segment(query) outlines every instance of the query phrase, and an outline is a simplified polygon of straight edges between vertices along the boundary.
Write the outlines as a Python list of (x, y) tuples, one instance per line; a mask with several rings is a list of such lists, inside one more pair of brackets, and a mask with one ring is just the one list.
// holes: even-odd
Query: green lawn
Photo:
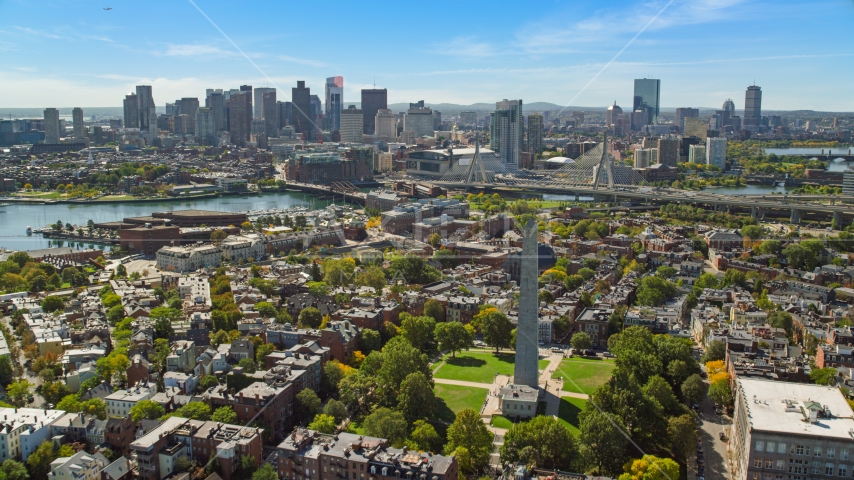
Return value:
[(52, 199), (57, 199), (64, 198), (64, 194), (54, 191), (49, 192), (18, 192), (12, 195), (25, 198)]
[(591, 395), (597, 388), (605, 383), (610, 379), (612, 372), (615, 367), (613, 360), (599, 360), (576, 358), (570, 358), (562, 361), (554, 373), (552, 378), (563, 377), (564, 381), (563, 390), (566, 391)]
[[(512, 375), (515, 361), (515, 354), (511, 352), (492, 353), (482, 352), (457, 353), (456, 359), (448, 355), (444, 358), (445, 364), (436, 372), (435, 377), (479, 383), (492, 384), (495, 373)], [(543, 369), (549, 364), (548, 360), (544, 359), (539, 361), (539, 370)]]
[(577, 434), (579, 430), (578, 426), (579, 422), (578, 416), (585, 407), (587, 403), (587, 400), (568, 397), (562, 397), (560, 403), (558, 417), (559, 421), (569, 428), (573, 433)]
[(466, 408), (470, 408), (479, 413), (482, 405), (488, 394), (488, 390), (484, 388), (475, 388), (462, 386), (441, 384), (435, 384), (435, 392), (439, 403), (437, 417), (444, 421), (453, 422), (456, 416), (456, 413)]
[(493, 415), (490, 425), (497, 428), (509, 429), (513, 424), (511, 420), (506, 417), (502, 415)]

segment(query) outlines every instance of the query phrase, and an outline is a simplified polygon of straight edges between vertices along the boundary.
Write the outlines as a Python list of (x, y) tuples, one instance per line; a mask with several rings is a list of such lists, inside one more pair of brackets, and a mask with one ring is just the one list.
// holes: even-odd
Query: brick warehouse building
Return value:
[(371, 178), (371, 168), (366, 158), (360, 155), (354, 155), (352, 159), (348, 158), (342, 158), (338, 153), (295, 153), (289, 158), (287, 166), (287, 180), (303, 183), (318, 184), (328, 184), (339, 181), (358, 181)]

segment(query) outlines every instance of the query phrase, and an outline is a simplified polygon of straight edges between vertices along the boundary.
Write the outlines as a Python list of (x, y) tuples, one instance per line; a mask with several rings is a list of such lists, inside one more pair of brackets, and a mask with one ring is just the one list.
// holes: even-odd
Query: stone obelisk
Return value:
[(524, 236), (521, 259), (520, 284), (520, 298), (517, 330), (514, 375), (513, 383), (518, 386), (526, 385), (536, 389), (538, 385), (538, 244), (538, 230), (537, 225), (532, 219), (524, 228)]

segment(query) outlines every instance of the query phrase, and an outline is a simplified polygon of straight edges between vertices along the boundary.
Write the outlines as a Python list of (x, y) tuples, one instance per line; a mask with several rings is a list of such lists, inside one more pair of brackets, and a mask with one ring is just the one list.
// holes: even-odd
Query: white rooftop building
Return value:
[(735, 473), (732, 478), (744, 479), (789, 478), (848, 478), (854, 470), (854, 413), (838, 388), (809, 384), (754, 379), (738, 378), (734, 394), (735, 410), (729, 446)]
[(10, 459), (27, 460), (30, 454), (36, 450), (39, 445), (51, 437), (51, 425), (64, 415), (65, 411), (22, 408), (1, 408), (0, 413), (0, 462)]

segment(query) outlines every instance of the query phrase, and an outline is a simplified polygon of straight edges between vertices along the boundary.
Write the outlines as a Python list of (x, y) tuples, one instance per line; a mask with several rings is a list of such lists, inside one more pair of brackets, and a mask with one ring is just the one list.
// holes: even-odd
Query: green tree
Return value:
[(627, 463), (624, 468), (625, 472), (619, 476), (618, 480), (671, 480), (679, 478), (680, 468), (676, 462), (668, 458), (661, 458), (650, 455), (644, 455), (642, 459), (637, 459), (632, 462)]
[(728, 378), (723, 378), (711, 383), (708, 390), (708, 397), (720, 405), (730, 405), (732, 402), (732, 393)]
[(619, 417), (588, 406), (579, 416), (579, 442), (581, 446), (581, 452), (587, 464), (594, 466), (598, 474), (614, 475), (620, 472), (627, 459), (626, 450), (629, 440), (624, 432), (625, 428)]
[(687, 463), (690, 457), (694, 455), (696, 446), (699, 439), (699, 433), (696, 427), (694, 417), (687, 413), (677, 417), (670, 417), (668, 420), (667, 436), (670, 441), (670, 449), (673, 456), (681, 463)]
[(836, 369), (827, 367), (829, 368), (817, 368), (813, 369), (810, 373), (810, 379), (815, 383), (821, 385), (835, 385), (837, 380), (837, 373)]
[(311, 419), (317, 414), (321, 412), (321, 400), (312, 389), (307, 388), (300, 391), (296, 396), (296, 417), (303, 419)]
[(428, 299), (424, 304), (424, 310), (423, 308), (424, 315), (431, 317), (438, 323), (445, 322), (446, 318), (445, 308), (442, 303), (434, 299)]
[(637, 302), (642, 305), (655, 306), (661, 305), (669, 298), (673, 297), (676, 293), (676, 286), (674, 283), (656, 276), (649, 276), (641, 278), (637, 291)]
[(320, 312), (317, 308), (313, 307), (308, 307), (301, 310), (299, 317), (298, 323), (300, 327), (304, 328), (315, 329), (321, 326), (322, 320), (322, 316)]
[(403, 414), (407, 421), (411, 423), (420, 419), (430, 419), (434, 414), (436, 406), (436, 398), (433, 389), (433, 383), (421, 372), (415, 372), (408, 375), (400, 385), (400, 392), (398, 396), (398, 408)]
[(681, 389), (683, 397), (688, 404), (699, 404), (706, 395), (707, 393), (708, 387), (699, 374), (693, 374), (682, 383)]
[(761, 239), (763, 235), (761, 227), (754, 225), (747, 225), (740, 230), (741, 235), (745, 238), (752, 240), (757, 240)]
[[(377, 356), (381, 359), (381, 364), (375, 373), (381, 393), (385, 398), (388, 405), (392, 405), (400, 392), (400, 387), (404, 380), (412, 373), (421, 372), (428, 380), (432, 378), (428, 357), (415, 348), (403, 336), (398, 336), (388, 342), (379, 355), (375, 351), (368, 357)], [(363, 363), (362, 370), (367, 367)]]
[(29, 480), (29, 474), (24, 464), (18, 461), (11, 459), (4, 461), (0, 467), (0, 468), (5, 476), (6, 480)]
[(441, 448), (442, 440), (432, 425), (424, 420), (417, 420), (413, 425), (413, 430), (410, 436), (410, 447), (417, 450), (432, 452), (438, 451)]
[(238, 420), (237, 415), (232, 406), (223, 406), (216, 409), (211, 416), (211, 420), (217, 422), (228, 424), (236, 424)]
[(355, 260), (351, 258), (344, 258), (340, 259), (328, 259), (323, 262), (324, 274), (324, 282), (328, 285), (335, 287), (354, 283)]
[(586, 332), (581, 331), (574, 334), (571, 339), (570, 343), (574, 351), (583, 351), (592, 348), (592, 341), (590, 337)]
[(183, 318), (183, 313), (177, 309), (166, 307), (158, 307), (151, 310), (149, 316), (154, 323), (155, 334), (156, 338), (170, 338), (175, 333), (172, 327), (172, 323)]
[(473, 339), (472, 332), (461, 323), (457, 322), (444, 322), (436, 324), (434, 331), (434, 336), (438, 344), (439, 350), (444, 351), (448, 351), (452, 353), (452, 357), (455, 357), (456, 352), (468, 348), (472, 345)]
[(364, 419), (363, 426), (367, 435), (387, 439), (391, 445), (402, 445), (406, 438), (408, 433), (408, 424), (402, 413), (394, 411), (383, 407), (376, 409)]
[(480, 471), (487, 466), (492, 448), (493, 435), (488, 430), (477, 412), (467, 408), (458, 412), (454, 421), (449, 427), (447, 433), (447, 442), (445, 446), (445, 453), (449, 455), (457, 455), (460, 469), (464, 472), (471, 474)]
[(442, 275), (440, 271), (428, 264), (425, 259), (414, 255), (409, 255), (393, 258), (390, 263), (389, 276), (393, 282), (402, 281), (406, 284), (413, 284), (422, 285), (440, 280)]
[(785, 330), (787, 336), (791, 339), (794, 329), (794, 323), (792, 315), (790, 313), (783, 311), (775, 311), (770, 314), (767, 320), (770, 325), (775, 328), (781, 328)]
[(261, 368), (264, 368), (265, 362), (266, 357), (271, 353), (277, 349), (274, 344), (267, 343), (259, 346), (256, 349), (256, 360), (258, 364)]
[(323, 413), (330, 416), (334, 418), (336, 424), (338, 424), (349, 416), (345, 405), (341, 401), (334, 399), (329, 399), (323, 409)]
[(355, 275), (355, 284), (359, 286), (366, 286), (374, 288), (379, 293), (381, 293), (383, 289), (387, 284), (387, 282), (384, 270), (377, 266), (373, 265), (361, 270), (361, 271)]
[(29, 403), (29, 398), (33, 392), (34, 385), (25, 379), (20, 379), (9, 384), (6, 389), (6, 394), (10, 401), (10, 403), (16, 407), (21, 408), (25, 406)]
[(194, 420), (206, 421), (211, 419), (211, 410), (209, 405), (202, 402), (196, 401), (194, 402), (190, 402), (174, 411), (172, 416), (188, 418)]
[(368, 354), (373, 351), (379, 351), (382, 347), (382, 341), (380, 333), (378, 331), (368, 328), (362, 328), (361, 335), (359, 342), (360, 348), (364, 354)]
[(42, 302), (41, 306), (44, 311), (50, 313), (60, 310), (64, 308), (64, 301), (62, 297), (56, 296), (47, 296)]
[(199, 391), (205, 391), (212, 387), (218, 386), (219, 382), (216, 376), (212, 375), (206, 375), (200, 379), (198, 387)]
[(50, 464), (58, 455), (54, 452), (53, 445), (50, 441), (45, 441), (37, 447), (35, 451), (31, 453), (26, 463), (30, 478), (34, 480), (42, 480), (47, 478), (48, 473), (50, 473)]
[(266, 462), (263, 462), (252, 475), (252, 480), (278, 480), (277, 470), (270, 464)]
[(482, 318), (482, 322), (481, 331), (484, 337), (484, 341), (497, 351), (502, 348), (509, 348), (511, 340), (511, 333), (514, 327), (512, 323), (507, 316), (497, 310), (486, 311)]
[(660, 411), (668, 415), (677, 414), (680, 410), (680, 404), (668, 382), (660, 376), (656, 375), (649, 378), (647, 382), (642, 389), (644, 396), (656, 404)]
[(321, 413), (316, 415), (312, 421), (308, 426), (308, 429), (317, 431), (321, 433), (330, 434), (336, 433), (337, 423), (331, 415)]
[(429, 346), (433, 343), (433, 332), (436, 326), (436, 322), (432, 317), (426, 316), (412, 316), (405, 313), (401, 315), (401, 333), (417, 350), (427, 350)]
[(276, 308), (269, 302), (258, 302), (255, 306), (256, 311), (264, 318), (274, 318), (277, 314)]
[(515, 462), (520, 461), (526, 464), (552, 470), (558, 469), (572, 472), (576, 458), (577, 447), (575, 438), (568, 429), (555, 418), (550, 416), (537, 416), (529, 421), (512, 425), (505, 435), (503, 444), (501, 448), (501, 461), (506, 462)]
[(161, 417), (166, 413), (164, 408), (156, 402), (149, 400), (141, 400), (131, 407), (130, 412), (131, 417), (134, 422), (138, 422), (144, 419), (153, 420), (159, 419)]
[(712, 361), (717, 361), (724, 360), (726, 355), (726, 345), (724, 341), (718, 340), (712, 340), (707, 347), (702, 359), (704, 363)]
[(656, 276), (661, 278), (667, 280), (675, 276), (679, 272), (675, 268), (665, 265), (661, 265), (656, 271)]

